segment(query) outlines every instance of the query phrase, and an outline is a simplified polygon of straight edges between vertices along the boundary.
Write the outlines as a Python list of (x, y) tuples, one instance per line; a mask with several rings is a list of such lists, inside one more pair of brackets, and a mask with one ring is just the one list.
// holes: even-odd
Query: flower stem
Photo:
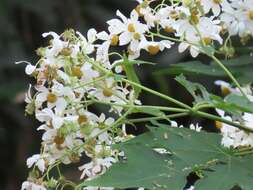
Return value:
[(253, 129), (249, 128), (246, 126), (236, 123), (233, 122), (222, 118), (211, 114), (200, 111), (197, 111), (192, 114), (205, 118), (210, 119), (216, 121), (220, 121), (220, 122), (228, 124), (238, 128), (244, 130), (244, 131), (253, 132)]
[(234, 83), (240, 91), (243, 96), (247, 99), (248, 99), (247, 95), (246, 95), (242, 89), (242, 88), (239, 83), (235, 78), (231, 72), (226, 68), (222, 62), (213, 55), (211, 57), (215, 62), (216, 63), (220, 66), (229, 77)]
[(188, 110), (192, 110), (192, 108), (186, 104), (183, 103), (171, 97), (164, 94), (158, 92), (142, 85), (126, 79), (122, 79), (122, 81), (123, 81), (139, 88), (143, 90), (159, 97), (169, 101), (181, 107), (188, 109)]
[(186, 116), (190, 114), (186, 112), (184, 113), (180, 113), (167, 115), (154, 117), (150, 117), (135, 119), (129, 119), (128, 121), (131, 123), (137, 123), (149, 121), (154, 120), (162, 120), (169, 119), (173, 119)]

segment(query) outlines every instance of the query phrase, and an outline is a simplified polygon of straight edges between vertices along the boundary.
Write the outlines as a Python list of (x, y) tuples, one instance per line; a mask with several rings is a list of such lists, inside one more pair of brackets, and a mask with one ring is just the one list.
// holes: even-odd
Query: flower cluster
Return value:
[[(171, 48), (175, 42), (179, 42), (179, 52), (183, 52), (188, 48), (193, 57), (198, 56), (200, 52), (210, 55), (207, 51), (218, 49), (226, 50), (228, 39), (232, 36), (237, 35), (244, 40), (253, 35), (253, 0), (172, 0), (168, 2), (155, 0), (138, 0), (138, 5), (131, 13), (129, 18), (117, 11), (117, 18), (107, 21), (108, 30), (99, 32), (91, 28), (85, 36), (70, 29), (59, 35), (53, 32), (44, 33), (43, 38), (50, 38), (49, 46), (37, 49), (37, 53), (40, 57), (39, 61), (34, 65), (27, 62), (25, 72), (30, 76), (34, 77), (36, 81), (34, 86), (30, 85), (25, 101), (27, 102), (26, 114), (35, 114), (36, 119), (42, 123), (38, 130), (43, 131), (41, 147), (41, 152), (27, 159), (27, 166), (32, 169), (27, 180), (22, 184), (22, 190), (44, 190), (50, 188), (54, 188), (59, 184), (53, 179), (44, 180), (51, 168), (56, 167), (61, 163), (67, 164), (79, 162), (84, 154), (92, 160), (79, 167), (82, 172), (81, 177), (89, 180), (103, 173), (114, 163), (124, 156), (124, 152), (112, 148), (113, 144), (124, 141), (133, 137), (125, 132), (125, 118), (130, 113), (133, 106), (142, 104), (138, 99), (138, 94), (132, 85), (123, 79), (128, 77), (124, 66), (126, 60), (130, 62), (139, 58), (142, 50), (154, 55), (164, 50)], [(223, 144), (227, 146), (253, 145), (252, 135), (228, 125), (222, 124)], [(125, 49), (124, 54), (110, 51), (114, 46), (119, 46)], [(94, 111), (94, 105), (104, 105), (109, 109), (101, 111)], [(249, 121), (253, 118), (251, 114), (244, 114), (245, 121)], [(191, 129), (200, 131), (202, 127), (191, 125)], [(229, 120), (223, 113), (219, 110), (219, 114)], [(109, 117), (110, 112), (115, 117)], [(93, 189), (88, 186), (83, 189)], [(103, 189), (114, 189), (112, 188), (99, 188)]]
[[(139, 103), (135, 98), (133, 89), (128, 85), (122, 82), (117, 81), (114, 77), (115, 72), (119, 73), (123, 70), (109, 62), (109, 58), (106, 62), (102, 62), (101, 55), (99, 51), (100, 46), (95, 44), (98, 39), (99, 34), (93, 29), (88, 31), (87, 38), (79, 33), (69, 30), (60, 35), (53, 32), (44, 33), (42, 37), (52, 37), (49, 47), (40, 48), (37, 52), (41, 57), (36, 65), (27, 64), (26, 69), (26, 74), (33, 76), (36, 80), (36, 85), (30, 87), (25, 100), (28, 103), (25, 111), (29, 114), (35, 113), (35, 118), (43, 124), (36, 130), (43, 131), (41, 148), (41, 152), (27, 159), (27, 166), (34, 169), (29, 177), (29, 181), (23, 182), (22, 189), (43, 189), (49, 184), (44, 184), (41, 178), (46, 170), (58, 162), (66, 164), (78, 162), (83, 154), (91, 158), (91, 162), (85, 164), (79, 168), (82, 172), (81, 178), (92, 178), (102, 173), (121, 157), (125, 155), (123, 153), (112, 149), (112, 144), (124, 140), (129, 137), (126, 133), (123, 123), (115, 121), (113, 117), (107, 117), (104, 112), (99, 115), (91, 111), (93, 105), (97, 102), (110, 105), (110, 111), (116, 115), (121, 116), (125, 112), (124, 105), (128, 105)], [(97, 53), (96, 60), (90, 56), (95, 53)], [(39, 176), (37, 172), (34, 176), (34, 171), (40, 171)], [(36, 187), (41, 184), (40, 188)]]
[[(253, 134), (237, 128), (228, 124), (223, 123), (219, 122), (216, 122), (216, 127), (220, 129), (223, 137), (221, 143), (226, 147), (233, 148), (248, 147), (248, 146), (252, 147), (253, 145)], [(226, 94), (230, 93), (239, 95), (240, 91), (236, 88), (232, 88), (230, 84), (223, 81), (216, 81), (216, 84), (220, 86), (223, 93)], [(243, 113), (241, 117), (241, 122), (242, 124), (250, 129), (253, 129), (252, 123), (253, 121), (253, 114), (249, 113)], [(217, 113), (223, 118), (229, 121), (232, 121), (236, 123), (240, 123), (240, 121), (233, 121), (233, 118), (224, 112), (223, 110), (217, 109)], [(248, 98), (250, 102), (253, 102), (253, 95), (250, 86), (247, 86), (243, 88), (243, 89), (247, 95)]]

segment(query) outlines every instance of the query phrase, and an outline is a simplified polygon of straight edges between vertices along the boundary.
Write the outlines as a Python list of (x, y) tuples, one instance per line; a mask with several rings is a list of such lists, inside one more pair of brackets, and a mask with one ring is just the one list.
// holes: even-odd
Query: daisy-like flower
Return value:
[(61, 127), (63, 125), (64, 121), (64, 117), (60, 116), (60, 114), (56, 113), (54, 113), (51, 109), (47, 108), (44, 109), (36, 112), (36, 120), (37, 118), (40, 122), (44, 122), (51, 123), (54, 128), (57, 129)]
[(89, 177), (91, 179), (98, 175), (98, 174), (100, 175), (104, 173), (112, 164), (116, 162), (115, 158), (111, 157), (107, 157), (105, 158), (99, 158), (94, 160), (89, 163), (85, 164), (84, 165), (79, 167), (79, 170), (83, 171), (81, 177), (79, 178), (83, 179), (85, 177)]
[(223, 8), (221, 8), (223, 4), (227, 3), (227, 0), (201, 0), (201, 4), (203, 7), (205, 13), (209, 13), (210, 10), (212, 10), (212, 13), (215, 15), (213, 16), (217, 16), (221, 13), (221, 9)]
[[(109, 102), (113, 102), (119, 104), (125, 104), (127, 100), (126, 97), (129, 93), (129, 92), (127, 89), (120, 86), (118, 86), (118, 85), (114, 79), (115, 78), (108, 78), (104, 80), (97, 83), (97, 87), (88, 93), (90, 95), (98, 99), (99, 100)], [(112, 106), (115, 108), (119, 111), (121, 112), (122, 108), (123, 107), (116, 106)]]
[(22, 183), (22, 187), (21, 190), (47, 190), (47, 188), (45, 186), (37, 184), (34, 183), (29, 181), (26, 181)]
[(166, 48), (171, 48), (171, 47), (174, 43), (168, 40), (162, 40), (158, 42), (150, 41), (148, 41), (145, 39), (141, 41), (140, 45), (140, 49), (145, 49), (148, 53), (152, 55), (156, 55), (159, 51), (163, 51)]
[(40, 154), (36, 154), (31, 157), (27, 159), (27, 164), (28, 168), (30, 168), (34, 165), (36, 165), (41, 172), (43, 173), (45, 170), (45, 162), (43, 158), (42, 158)]
[(65, 97), (67, 97), (72, 100), (76, 99), (75, 98), (75, 95), (71, 88), (63, 86), (62, 84), (54, 80), (53, 83), (51, 90), (43, 86), (37, 88), (38, 92), (39, 92), (36, 96), (35, 101), (36, 107), (41, 107), (44, 102), (48, 102), (47, 103), (48, 108), (54, 108), (54, 107), (60, 112), (64, 111), (67, 105), (67, 103), (65, 99)]
[(62, 50), (63, 48), (67, 47), (68, 43), (69, 42), (66, 42), (60, 39), (61, 37), (57, 34), (54, 32), (47, 32), (49, 33), (44, 33), (41, 35), (45, 38), (49, 36), (52, 36), (53, 38), (51, 42), (51, 47), (46, 49), (45, 53), (45, 57), (50, 58), (51, 58), (58, 55)]
[(219, 25), (219, 21), (217, 20), (213, 20), (213, 18), (205, 17), (201, 17), (197, 19), (196, 18), (196, 23), (193, 24), (191, 20), (179, 20), (177, 24), (179, 24), (176, 26), (178, 26), (176, 35), (180, 37), (184, 37), (185, 38), (185, 42), (180, 43), (179, 48), (179, 53), (183, 52), (188, 48), (190, 48), (190, 52), (193, 57), (197, 57), (201, 50), (198, 46), (205, 45), (211, 45), (213, 40), (214, 41), (218, 41), (221, 45), (223, 41), (220, 36), (220, 32), (222, 28)]
[[(220, 129), (221, 131), (222, 137), (223, 135), (221, 144), (226, 147), (231, 148), (235, 148), (243, 146), (253, 146), (253, 135), (252, 133), (248, 133), (235, 127), (224, 123), (216, 122), (216, 127)], [(246, 127), (252, 128), (253, 116), (253, 114), (245, 113), (242, 117), (243, 120)], [(232, 118), (230, 116), (226, 116), (224, 111), (216, 109), (218, 110), (216, 110), (221, 117), (229, 121), (232, 121)], [(235, 123), (240, 123), (238, 122), (237, 122)]]
[(130, 43), (129, 48), (132, 51), (137, 51), (140, 40), (145, 37), (144, 35), (148, 30), (148, 29), (147, 25), (143, 24), (138, 20), (139, 18), (138, 14), (134, 9), (131, 13), (129, 20), (127, 17), (126, 17), (119, 11), (118, 10), (116, 14), (121, 18), (119, 19), (114, 19), (110, 20), (107, 22), (109, 25), (108, 29), (112, 35), (119, 35), (119, 45), (121, 46), (126, 45)]
[(230, 35), (237, 35), (237, 33), (240, 37), (244, 37), (246, 35), (253, 35), (253, 11), (252, 6), (253, 8), (253, 4), (252, 0), (247, 0), (241, 1), (243, 0), (239, 0), (237, 1), (233, 1), (229, 4), (226, 4), (223, 8), (223, 12), (220, 17), (221, 21), (222, 21), (224, 26), (228, 31)]
[(94, 29), (89, 29), (87, 33), (87, 40), (80, 32), (76, 32), (76, 34), (80, 37), (78, 38), (82, 41), (79, 41), (80, 47), (83, 53), (87, 54), (88, 55), (94, 52), (95, 48), (94, 42), (97, 40), (97, 31)]
[(36, 66), (32, 65), (30, 62), (24, 61), (17, 61), (19, 62), (15, 62), (15, 64), (19, 64), (23, 63), (27, 64), (25, 69), (25, 73), (28, 75), (30, 75), (36, 70)]

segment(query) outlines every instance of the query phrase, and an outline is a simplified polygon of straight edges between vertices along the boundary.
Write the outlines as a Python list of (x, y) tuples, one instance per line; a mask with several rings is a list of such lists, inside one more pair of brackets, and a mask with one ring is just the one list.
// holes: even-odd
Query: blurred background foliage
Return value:
[[(100, 31), (106, 29), (106, 21), (114, 17), (117, 9), (120, 9), (127, 16), (136, 4), (133, 0), (32, 0), (0, 0), (0, 21), (1, 25), (0, 32), (0, 127), (0, 190), (15, 190), (20, 189), (21, 183), (27, 177), (27, 171), (25, 163), (27, 157), (38, 152), (40, 144), (41, 136), (35, 129), (39, 124), (34, 121), (32, 117), (25, 117), (24, 112), (24, 94), (30, 81), (29, 77), (24, 74), (24, 65), (15, 65), (14, 62), (24, 60), (34, 63), (37, 61), (35, 50), (39, 47), (45, 45), (47, 41), (40, 36), (44, 32), (53, 31), (60, 33), (69, 28), (72, 28), (85, 34), (88, 29), (93, 27)], [(154, 70), (154, 66), (143, 65), (143, 66), (136, 68), (141, 79), (144, 84), (150, 87), (171, 95), (187, 103), (192, 101), (191, 97), (185, 93), (184, 89), (180, 87), (175, 82), (172, 77), (164, 76), (157, 76), (152, 74)], [(141, 59), (152, 61), (157, 63), (155, 69), (166, 68), (170, 64), (188, 60), (188, 54), (178, 54), (176, 45), (171, 50), (152, 58), (145, 54)], [(143, 92), (142, 97), (142, 101), (147, 104), (158, 105), (166, 105), (167, 103), (153, 97), (147, 96)], [(189, 117), (180, 122), (187, 125), (191, 122), (198, 122), (202, 124), (201, 120), (192, 121)], [(207, 84), (213, 84), (208, 80), (201, 77), (201, 82)]]

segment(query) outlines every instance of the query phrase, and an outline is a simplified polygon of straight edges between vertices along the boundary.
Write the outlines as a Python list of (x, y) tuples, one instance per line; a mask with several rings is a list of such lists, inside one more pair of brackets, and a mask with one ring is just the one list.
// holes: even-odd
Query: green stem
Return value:
[(216, 121), (220, 121), (220, 122), (228, 124), (238, 128), (249, 132), (253, 132), (253, 129), (247, 127), (243, 125), (238, 124), (228, 120), (222, 118), (211, 114), (200, 111), (195, 111), (197, 112), (193, 112), (193, 115), (197, 115), (204, 118), (210, 119)]
[(129, 119), (128, 121), (131, 123), (137, 123), (144, 122), (152, 120), (160, 120), (169, 119), (173, 119), (186, 116), (190, 114), (188, 113), (176, 113), (178, 114), (173, 114), (161, 116), (154, 117), (150, 117), (135, 119)]
[(213, 55), (211, 57), (215, 62), (216, 63), (220, 66), (229, 77), (234, 83), (240, 91), (243, 96), (247, 99), (248, 99), (247, 95), (246, 95), (242, 89), (242, 88), (239, 83), (235, 78), (231, 72), (226, 68), (222, 62)]
[(237, 156), (244, 156), (249, 154), (253, 154), (253, 150), (249, 151), (247, 151), (235, 153), (234, 155)]
[(123, 81), (139, 88), (143, 90), (159, 97), (169, 101), (179, 106), (187, 109), (192, 111), (192, 108), (189, 106), (173, 98), (166, 95), (153, 90), (144, 86), (142, 86), (142, 85), (126, 79), (122, 79), (122, 81)]
[(122, 104), (107, 102), (105, 102), (97, 100), (93, 100), (93, 103), (103, 104), (104, 105), (117, 106), (125, 108), (129, 108), (142, 109), (154, 109), (166, 111), (177, 112), (187, 112), (188, 110), (189, 109), (185, 109), (173, 107), (156, 106), (146, 105), (134, 105)]

